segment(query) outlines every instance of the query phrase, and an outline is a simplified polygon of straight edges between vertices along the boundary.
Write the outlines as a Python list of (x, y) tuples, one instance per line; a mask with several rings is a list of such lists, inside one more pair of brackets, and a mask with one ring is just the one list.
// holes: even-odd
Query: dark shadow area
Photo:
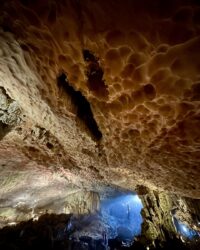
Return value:
[(63, 88), (66, 93), (71, 97), (72, 102), (75, 106), (77, 109), (77, 117), (84, 122), (84, 123), (90, 132), (94, 139), (99, 140), (102, 138), (102, 134), (98, 127), (98, 126), (93, 116), (92, 110), (91, 109), (90, 104), (80, 91), (77, 91), (71, 86), (70, 85), (65, 74), (63, 72), (58, 78), (58, 86), (59, 88)]
[(1, 121), (0, 122), (0, 140), (3, 139), (3, 138), (6, 134), (10, 132), (12, 127), (6, 124)]
[(10, 132), (13, 127), (13, 126), (17, 124), (17, 121), (20, 115), (19, 110), (16, 109), (14, 110), (12, 105), (14, 101), (14, 100), (10, 98), (10, 97), (7, 93), (5, 88), (0, 86), (0, 140), (3, 139), (4, 136), (6, 136), (6, 134)]
[(92, 54), (93, 53), (86, 49), (84, 50), (83, 51), (83, 57), (85, 61), (89, 62), (93, 62), (97, 61), (96, 57)]
[(40, 217), (38, 221), (34, 221), (30, 220), (26, 222), (21, 222), (15, 226), (5, 227), (0, 230), (0, 249), (9, 250), (25, 250), (54, 249), (67, 249), (68, 243), (67, 241), (60, 241), (59, 238), (60, 232), (65, 232), (65, 229), (71, 215), (65, 215), (63, 214), (59, 215), (47, 214)]
[(103, 79), (103, 73), (104, 75), (102, 68), (100, 67), (99, 60), (96, 56), (94, 56), (92, 52), (86, 49), (84, 50), (83, 51), (83, 57), (86, 62), (87, 62), (87, 69), (86, 73), (88, 80), (88, 86), (89, 90), (93, 92), (98, 98), (107, 99), (108, 95), (108, 92), (107, 87)]

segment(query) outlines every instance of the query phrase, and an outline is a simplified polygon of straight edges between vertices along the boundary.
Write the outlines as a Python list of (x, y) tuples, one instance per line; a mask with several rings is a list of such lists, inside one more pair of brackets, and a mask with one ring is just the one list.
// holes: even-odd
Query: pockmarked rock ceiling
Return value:
[(9, 202), (31, 200), (37, 202), (42, 199), (58, 198), (80, 188), (91, 190), (100, 190), (108, 185), (134, 190), (138, 184), (154, 189), (163, 190), (195, 198), (200, 198), (200, 26), (200, 6), (196, 0), (189, 1), (161, 0), (150, 1), (146, 0), (135, 1), (129, 0), (84, 0), (80, 1), (70, 0), (49, 1), (1, 0), (0, 5), (0, 175), (0, 192), (1, 200), (7, 207)]

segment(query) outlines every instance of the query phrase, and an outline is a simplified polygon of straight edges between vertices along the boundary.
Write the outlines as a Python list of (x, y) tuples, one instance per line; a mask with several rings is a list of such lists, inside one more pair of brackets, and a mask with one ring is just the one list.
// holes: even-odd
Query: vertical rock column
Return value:
[(150, 190), (145, 188), (145, 193), (143, 189), (143, 193), (139, 192), (139, 195), (142, 201), (144, 207), (142, 211), (143, 220), (141, 237), (141, 241), (148, 245), (154, 243), (155, 240), (162, 241), (160, 242), (165, 241), (168, 237), (172, 237), (176, 232), (173, 222), (171, 212), (173, 205), (173, 203), (169, 195), (163, 192), (158, 192)]

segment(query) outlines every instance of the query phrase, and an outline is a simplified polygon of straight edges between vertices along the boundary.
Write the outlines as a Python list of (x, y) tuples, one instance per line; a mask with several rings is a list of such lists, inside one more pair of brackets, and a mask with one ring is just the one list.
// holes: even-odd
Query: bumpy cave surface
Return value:
[[(146, 219), (143, 228), (146, 242), (150, 231), (152, 241), (152, 232), (174, 231), (168, 217), (171, 213), (177, 218), (196, 230), (198, 226), (199, 217), (200, 181), (200, 14), (200, 5), (198, 0), (133, 0), (84, 0), (80, 1), (70, 0), (57, 1), (53, 0), (35, 1), (9, 0), (0, 2), (0, 226), (37, 217), (47, 212), (58, 213), (89, 213), (98, 208), (98, 195), (105, 195), (113, 190), (130, 191), (138, 190), (139, 195), (148, 192), (151, 199), (157, 201), (157, 206), (149, 202), (149, 198), (142, 198), (144, 205), (143, 215)], [(167, 200), (167, 212), (159, 203), (162, 199)], [(149, 214), (144, 207), (153, 207)], [(161, 231), (160, 224), (164, 225)]]

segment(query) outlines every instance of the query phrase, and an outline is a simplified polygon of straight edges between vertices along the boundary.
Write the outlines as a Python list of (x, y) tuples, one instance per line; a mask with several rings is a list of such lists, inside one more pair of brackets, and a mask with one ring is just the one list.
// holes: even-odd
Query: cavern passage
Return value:
[[(180, 230), (194, 232), (197, 236), (200, 229), (200, 71), (200, 5), (199, 0), (47, 0), (0, 0), (0, 227), (2, 227), (32, 219), (36, 220), (42, 215), (38, 222), (24, 222), (36, 227), (46, 220), (57, 221), (68, 226), (70, 219), (69, 214), (81, 216), (100, 212), (101, 203), (109, 197), (115, 198), (116, 192), (126, 195), (136, 191), (143, 206), (141, 213), (143, 222), (137, 242), (148, 247), (156, 247), (156, 242), (168, 242), (176, 236), (186, 242), (186, 236), (180, 236)], [(65, 214), (64, 219), (54, 214)], [(23, 231), (20, 225), (15, 230)]]

